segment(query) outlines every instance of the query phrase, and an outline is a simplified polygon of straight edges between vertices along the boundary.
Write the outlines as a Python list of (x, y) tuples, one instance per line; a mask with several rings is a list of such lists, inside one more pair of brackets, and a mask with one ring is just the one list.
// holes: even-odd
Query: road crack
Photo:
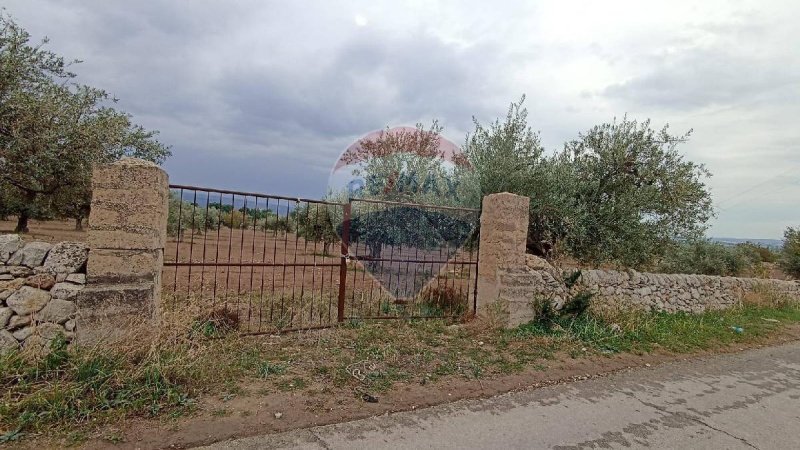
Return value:
[(690, 420), (707, 428), (726, 435), (741, 442), (747, 446), (758, 450), (758, 447), (754, 445), (745, 439), (735, 435), (725, 430), (713, 426), (704, 421), (699, 417), (685, 411), (671, 411), (665, 407), (654, 403), (647, 402), (639, 398), (634, 394), (630, 392), (630, 396), (643, 405), (654, 409), (665, 414), (673, 415)]

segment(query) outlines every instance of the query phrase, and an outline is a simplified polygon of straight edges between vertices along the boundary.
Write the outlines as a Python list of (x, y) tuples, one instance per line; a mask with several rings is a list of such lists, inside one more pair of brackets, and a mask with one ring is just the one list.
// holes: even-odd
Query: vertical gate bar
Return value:
[[(261, 273), (259, 301), (259, 320), (258, 331), (261, 332), (262, 320), (264, 305), (264, 282), (266, 266), (261, 266)], [(261, 262), (266, 263), (267, 242), (268, 240), (267, 233), (269, 213), (269, 202), (270, 198), (266, 196), (266, 201), (264, 219), (264, 230), (262, 256)], [(270, 269), (274, 271), (274, 268)]]
[[(479, 273), (479, 251), (480, 235), (479, 218), (478, 218), (475, 226), (478, 231), (476, 238), (477, 245), (477, 249), (473, 249), (471, 249), (471, 253), (475, 250), (475, 261), (474, 265), (475, 269), (475, 275), (473, 287), (473, 314), (477, 314), (478, 279)], [(480, 216), (480, 211), (477, 215)]]
[[(280, 199), (276, 199), (276, 204), (275, 221), (273, 227), (273, 238), (274, 242), (273, 251), (273, 264), (277, 264), (278, 233), (277, 232), (280, 215)], [(272, 277), (270, 297), (270, 317), (269, 315), (270, 324), (273, 324), (274, 304), (275, 298), (276, 272), (278, 266), (274, 266), (272, 269)]]
[(294, 323), (296, 308), (295, 296), (296, 292), (296, 283), (297, 267), (299, 248), (298, 250), (299, 240), (299, 220), (298, 220), (300, 204), (300, 200), (299, 199), (295, 201), (295, 207), (293, 211), (295, 226), (295, 240), (294, 257), (292, 269), (293, 280), (292, 281), (292, 293), (290, 305), (291, 309), (290, 322), (290, 328), (295, 328)]
[(258, 203), (259, 197), (256, 196), (254, 208), (252, 214), (253, 217), (252, 222), (252, 230), (253, 228), (250, 261), (250, 274), (248, 295), (248, 325), (251, 326), (252, 312), (253, 288), (253, 283), (255, 267), (255, 255), (256, 247), (255, 249), (256, 237), (256, 227), (258, 212)]
[[(247, 208), (248, 196), (244, 196), (244, 200), (242, 218), (242, 222), (240, 225), (241, 230), (240, 249), (240, 253), (238, 265), (238, 271), (236, 295), (236, 317), (238, 322), (240, 318), (241, 286), (241, 277), (243, 269), (243, 265), (244, 241), (247, 216)], [(232, 213), (232, 217), (235, 210), (235, 204)]]
[(212, 296), (212, 306), (215, 307), (216, 305), (217, 284), (219, 261), (219, 250), (221, 238), (221, 231), (223, 211), (223, 195), (224, 194), (220, 193), (219, 198), (218, 218), (217, 231), (217, 235), (215, 247), (214, 272), (214, 276)]
[[(180, 189), (179, 198), (179, 207), (177, 225), (176, 232), (176, 246), (175, 263), (179, 262), (179, 255), (181, 232), (182, 205), (183, 189)], [(175, 275), (173, 293), (177, 298), (177, 288), (178, 272), (179, 266), (175, 266)]]
[[(356, 301), (355, 296), (356, 286), (358, 257), (356, 257), (353, 262), (353, 285), (351, 293), (351, 303), (350, 301), (351, 316), (364, 316), (363, 309), (363, 304), (364, 300), (363, 295), (358, 304), (358, 313), (356, 313)], [(371, 212), (367, 209), (367, 213), (363, 215), (368, 216)], [(357, 256), (358, 253), (357, 246), (354, 251)], [(367, 204), (367, 208), (370, 207)], [(352, 217), (352, 210), (351, 215)], [(349, 246), (348, 251), (349, 253)], [(346, 293), (345, 296), (346, 299)]]
[(191, 294), (191, 280), (193, 253), (194, 235), (195, 225), (195, 220), (197, 201), (197, 190), (195, 189), (193, 193), (192, 211), (191, 214), (192, 216), (190, 230), (190, 238), (189, 261), (190, 265), (188, 267), (187, 294), (187, 299)]
[(206, 198), (205, 215), (203, 221), (202, 227), (203, 233), (203, 245), (202, 260), (203, 266), (201, 266), (200, 296), (202, 301), (204, 286), (204, 274), (206, 270), (206, 251), (208, 224), (208, 220), (210, 196), (210, 192), (206, 191)]
[(233, 231), (233, 220), (235, 208), (235, 194), (232, 194), (231, 210), (230, 214), (228, 227), (229, 229), (228, 257), (227, 263), (229, 264), (226, 268), (225, 287), (224, 306), (226, 313), (228, 306), (228, 294), (230, 285), (231, 257), (232, 253)]
[[(299, 301), (302, 306), (304, 301), (305, 289), (305, 278), (307, 258), (308, 239), (309, 215), (311, 207), (311, 203), (307, 202), (306, 203), (305, 231), (303, 252), (302, 259), (303, 269), (302, 267), (300, 297)], [(310, 317), (311, 324), (313, 321), (313, 283), (312, 285), (312, 299), (310, 305), (311, 312)], [(300, 322), (302, 325), (303, 319), (301, 314)], [(313, 251), (317, 250), (315, 242)], [(299, 224), (300, 218), (298, 213), (298, 224)], [(299, 226), (298, 227), (297, 233), (300, 234)]]
[(287, 200), (286, 207), (284, 238), (283, 273), (281, 283), (281, 301), (280, 314), (282, 315), (279, 319), (279, 323), (283, 325), (283, 319), (285, 316), (285, 296), (286, 288), (287, 268), (286, 264), (288, 259), (288, 242), (289, 238), (288, 233), (289, 227), (289, 200)]
[(337, 321), (341, 323), (344, 321), (345, 294), (345, 289), (347, 274), (347, 257), (349, 249), (349, 238), (351, 222), (351, 203), (348, 199), (347, 203), (343, 205), (343, 221), (341, 241), (340, 274), (337, 313)]
[[(316, 267), (317, 251), (317, 240), (314, 240), (313, 243), (312, 256), (313, 254), (313, 265), (311, 271), (311, 305), (310, 320), (312, 324), (314, 323), (313, 310), (317, 265)], [(320, 220), (319, 211), (319, 203), (315, 203), (315, 207), (314, 224), (313, 229), (317, 229), (318, 225), (318, 220)], [(310, 212), (311, 203), (309, 203), (308, 208)], [(323, 230), (324, 234), (324, 228), (320, 228)], [(316, 235), (314, 239), (317, 239)], [(323, 248), (324, 246), (324, 241), (323, 243)], [(323, 254), (324, 252), (324, 247), (323, 249)], [(321, 306), (320, 311), (321, 313)], [(308, 225), (308, 219), (307, 222)], [(320, 322), (321, 325), (321, 319)]]

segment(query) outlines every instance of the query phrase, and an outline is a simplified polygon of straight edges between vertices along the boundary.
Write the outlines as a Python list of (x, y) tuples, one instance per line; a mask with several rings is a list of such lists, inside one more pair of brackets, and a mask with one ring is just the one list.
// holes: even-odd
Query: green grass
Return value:
[[(769, 308), (754, 306), (744, 306), (723, 311), (710, 311), (699, 314), (677, 313), (637, 313), (617, 314), (609, 318), (590, 314), (585, 314), (574, 318), (562, 317), (555, 319), (556, 327), (547, 327), (533, 322), (508, 332), (512, 338), (518, 339), (527, 336), (552, 336), (575, 341), (591, 349), (609, 352), (649, 352), (657, 348), (680, 353), (706, 349), (737, 342), (745, 342), (762, 337), (779, 327), (781, 323), (800, 323), (800, 307)], [(735, 332), (734, 327), (743, 328), (743, 333)]]
[[(0, 357), (0, 444), (17, 442), (32, 434), (58, 435), (66, 442), (77, 442), (100, 427), (118, 425), (127, 417), (175, 417), (196, 412), (200, 396), (267, 396), (286, 390), (302, 395), (324, 392), (328, 395), (351, 395), (355, 388), (375, 393), (390, 391), (402, 383), (423, 383), (430, 389), (455, 377), (468, 380), (489, 378), (529, 370), (545, 370), (549, 360), (565, 354), (577, 358), (623, 352), (643, 353), (660, 350), (683, 353), (758, 340), (788, 324), (800, 323), (800, 306), (747, 306), (695, 315), (656, 313), (584, 313), (570, 316), (554, 314), (546, 321), (533, 322), (510, 330), (491, 329), (476, 323), (455, 327), (443, 320), (416, 320), (375, 323), (361, 322), (318, 332), (286, 334), (280, 337), (244, 337), (222, 330), (198, 327), (196, 321), (159, 336), (145, 334), (127, 339), (125, 345), (100, 348), (68, 346), (62, 341), (55, 342), (48, 357), (37, 360), (23, 353), (6, 353)], [(223, 410), (208, 411), (213, 416), (223, 416)], [(742, 327), (743, 333), (736, 332), (732, 327)], [(360, 368), (356, 378), (353, 367)]]

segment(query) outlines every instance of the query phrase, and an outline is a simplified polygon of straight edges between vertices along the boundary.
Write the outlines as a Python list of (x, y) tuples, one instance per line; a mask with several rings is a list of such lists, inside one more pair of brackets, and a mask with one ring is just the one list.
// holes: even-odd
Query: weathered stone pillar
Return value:
[(477, 285), (478, 291), (478, 314), (488, 314), (497, 312), (494, 308), (504, 306), (497, 304), (501, 294), (500, 269), (508, 267), (520, 267), (525, 265), (526, 243), (529, 219), (529, 198), (509, 193), (490, 194), (483, 198), (480, 226), (479, 262)]
[(92, 179), (92, 197), (87, 240), (90, 248), (87, 266), (87, 286), (79, 295), (80, 333), (90, 340), (109, 331), (120, 330), (130, 321), (157, 319), (161, 292), (161, 275), (166, 237), (169, 198), (168, 175), (155, 164), (139, 159), (126, 158), (114, 163), (95, 167)]

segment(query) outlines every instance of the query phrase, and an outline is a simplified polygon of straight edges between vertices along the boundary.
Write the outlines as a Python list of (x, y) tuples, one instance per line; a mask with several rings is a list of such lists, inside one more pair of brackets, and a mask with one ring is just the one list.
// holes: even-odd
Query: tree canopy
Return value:
[(116, 100), (103, 90), (75, 82), (76, 74), (68, 70), (80, 61), (66, 62), (64, 58), (46, 49), (47, 39), (33, 45), (30, 35), (8, 16), (0, 15), (0, 186), (4, 193), (0, 210), (18, 217), (17, 232), (27, 231), (28, 218), (70, 217), (80, 220), (88, 214), (91, 170), (94, 164), (110, 162), (127, 155), (161, 163), (170, 155), (169, 148), (156, 139), (157, 132), (147, 130), (133, 123), (129, 115), (112, 107)]
[(704, 182), (710, 174), (703, 166), (684, 159), (676, 147), (688, 139), (689, 134), (671, 135), (667, 126), (656, 131), (648, 121), (640, 122), (626, 118), (595, 126), (566, 144), (562, 150), (546, 156), (537, 135), (529, 126), (523, 99), (512, 104), (504, 121), (497, 121), (486, 127), (475, 121), (475, 131), (466, 138), (465, 151), (482, 195), (506, 191), (531, 197), (528, 242), (528, 250), (537, 255), (549, 257), (565, 254), (590, 263), (613, 262), (629, 266), (641, 266), (649, 263), (677, 241), (697, 238), (703, 234), (708, 220), (712, 217), (711, 198)]
[(789, 226), (784, 233), (784, 243), (782, 249), (780, 261), (781, 267), (788, 273), (794, 277), (800, 279), (800, 227), (794, 228)]

